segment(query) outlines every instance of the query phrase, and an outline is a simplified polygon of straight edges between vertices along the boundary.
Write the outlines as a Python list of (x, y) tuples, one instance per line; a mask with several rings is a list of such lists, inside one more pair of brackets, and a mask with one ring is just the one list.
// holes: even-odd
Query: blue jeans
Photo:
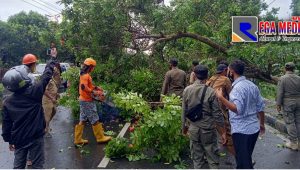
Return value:
[(252, 160), (252, 154), (258, 137), (259, 133), (258, 131), (257, 133), (248, 135), (247, 134), (235, 133), (232, 134), (233, 142), (236, 153), (236, 159), (237, 169), (253, 169)]
[(32, 141), (26, 145), (15, 150), (14, 155), (15, 155), (14, 164), (14, 169), (25, 169), (26, 165), (27, 157), (28, 153), (30, 154), (30, 158), (32, 162), (32, 169), (43, 169), (44, 161), (45, 163), (44, 152), (44, 138), (42, 137), (39, 138)]

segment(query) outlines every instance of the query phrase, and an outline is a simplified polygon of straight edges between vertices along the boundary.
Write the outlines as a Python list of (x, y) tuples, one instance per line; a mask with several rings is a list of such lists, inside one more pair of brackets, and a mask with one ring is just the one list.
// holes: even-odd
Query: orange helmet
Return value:
[(31, 54), (27, 54), (23, 57), (22, 64), (26, 64), (24, 65), (28, 64), (35, 63), (37, 62), (37, 59), (35, 55)]
[(84, 64), (88, 66), (94, 66), (95, 68), (96, 64), (96, 61), (95, 60), (91, 58), (87, 58), (86, 60), (85, 58)]

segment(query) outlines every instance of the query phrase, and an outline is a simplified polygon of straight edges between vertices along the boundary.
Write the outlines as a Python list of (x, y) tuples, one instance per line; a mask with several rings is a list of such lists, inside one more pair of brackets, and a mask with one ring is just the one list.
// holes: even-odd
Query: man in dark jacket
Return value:
[(26, 166), (26, 159), (29, 152), (33, 163), (31, 168), (43, 168), (44, 160), (44, 142), (43, 138), (45, 130), (45, 122), (44, 113), (42, 105), (42, 99), (45, 89), (53, 74), (53, 69), (55, 65), (55, 61), (51, 60), (47, 64), (44, 72), (39, 82), (32, 84), (31, 80), (28, 76), (28, 72), (34, 72), (37, 60), (35, 56), (31, 54), (28, 54), (23, 57), (23, 65), (15, 67), (8, 71), (3, 78), (3, 86), (14, 93), (11, 96), (7, 97), (3, 103), (3, 109), (2, 118), (3, 116), (2, 134), (4, 141), (9, 143), (9, 149), (15, 152), (14, 168), (19, 169), (24, 169)]

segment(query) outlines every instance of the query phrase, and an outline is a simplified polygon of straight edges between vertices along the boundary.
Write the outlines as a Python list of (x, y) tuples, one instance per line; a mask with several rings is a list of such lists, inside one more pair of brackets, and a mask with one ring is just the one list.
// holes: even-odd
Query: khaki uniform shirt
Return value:
[(283, 99), (286, 98), (300, 98), (300, 77), (295, 74), (295, 73), (288, 71), (287, 71), (285, 75), (281, 77), (278, 83), (277, 94), (277, 105), (283, 105)]
[(183, 91), (186, 86), (186, 74), (183, 70), (176, 68), (172, 68), (174, 69), (170, 70), (166, 73), (162, 89), (162, 94), (166, 95), (170, 95), (174, 93), (175, 94), (182, 97), (182, 95)]
[[(200, 121), (193, 122), (189, 121), (189, 124), (200, 128), (207, 129), (214, 129), (215, 127), (215, 123), (223, 128), (224, 124), (224, 119), (217, 100), (214, 89), (210, 87), (208, 87), (203, 101), (203, 119), (199, 120)], [(185, 107), (191, 108), (195, 106), (200, 103), (200, 101), (204, 86), (204, 84), (201, 84), (199, 80), (196, 80), (193, 84), (185, 88), (184, 92), (183, 93), (183, 101), (182, 106), (183, 110), (182, 115), (182, 128), (184, 128), (187, 119), (186, 118), (186, 114), (185, 110), (188, 109)]]
[[(51, 97), (55, 99), (57, 99), (58, 89), (56, 82), (52, 79), (51, 79), (48, 84), (46, 88), (46, 90)], [(52, 105), (52, 101), (45, 95), (43, 97), (43, 104), (51, 103)]]
[[(211, 87), (215, 90), (219, 89), (220, 88), (221, 88), (223, 92), (223, 96), (227, 99), (229, 99), (229, 94), (232, 88), (232, 85), (230, 79), (228, 77), (221, 75), (217, 75), (219, 74), (212, 76), (206, 83), (207, 85)], [(220, 106), (225, 110), (226, 108), (220, 101)]]

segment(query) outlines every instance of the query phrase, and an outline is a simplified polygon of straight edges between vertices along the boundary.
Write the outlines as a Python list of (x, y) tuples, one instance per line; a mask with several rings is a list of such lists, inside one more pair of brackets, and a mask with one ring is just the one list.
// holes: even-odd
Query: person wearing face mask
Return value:
[(174, 94), (178, 96), (182, 97), (183, 91), (186, 86), (186, 73), (182, 70), (177, 67), (178, 63), (178, 60), (174, 58), (175, 59), (171, 59), (169, 63), (170, 65), (170, 69), (165, 75), (165, 77), (162, 89), (162, 94), (165, 95), (169, 95)]
[(13, 93), (3, 101), (3, 110), (2, 115), (3, 119), (2, 130), (2, 134), (4, 141), (9, 143), (9, 150), (14, 152), (14, 169), (24, 169), (26, 166), (26, 161), (27, 155), (30, 151), (31, 158), (33, 162), (32, 164), (32, 168), (42, 169), (44, 164), (44, 141), (43, 137), (45, 132), (45, 124), (44, 112), (42, 106), (42, 98), (47, 85), (52, 77), (54, 66), (57, 63), (53, 60), (48, 61), (44, 72), (41, 77), (41, 79), (34, 84), (28, 76), (29, 73), (35, 70), (37, 59), (35, 55), (31, 54), (26, 54), (23, 58), (23, 65), (14, 67), (5, 73), (2, 82), (6, 89)]
[(245, 67), (244, 63), (240, 59), (232, 62), (229, 66), (229, 75), (233, 77), (234, 81), (232, 85), (232, 89), (229, 95), (229, 100), (224, 97), (223, 92), (221, 88), (216, 91), (216, 94), (222, 104), (226, 106), (229, 110), (229, 121), (230, 119), (232, 137), (236, 155), (235, 154), (237, 169), (253, 169), (252, 154), (260, 131), (261, 135), (265, 132), (264, 119), (264, 103), (259, 90), (257, 86), (253, 83), (245, 78), (243, 75)]

